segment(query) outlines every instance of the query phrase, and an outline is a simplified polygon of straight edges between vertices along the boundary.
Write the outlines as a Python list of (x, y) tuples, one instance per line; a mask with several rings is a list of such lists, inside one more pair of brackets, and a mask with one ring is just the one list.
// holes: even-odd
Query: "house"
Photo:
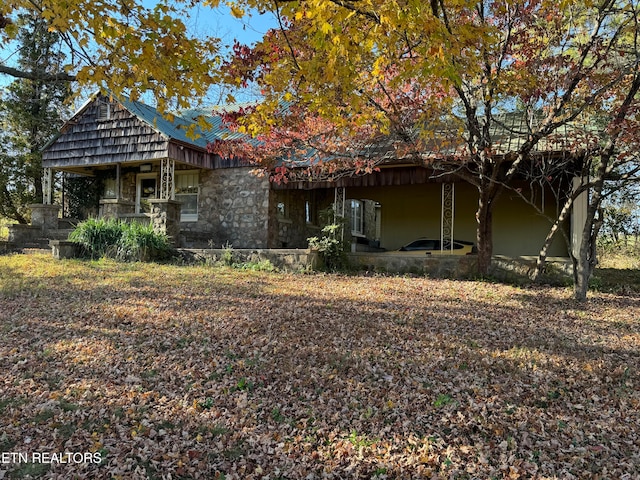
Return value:
[[(224, 159), (207, 151), (207, 143), (227, 133), (218, 117), (208, 117), (213, 126), (206, 134), (197, 128), (195, 139), (188, 135), (188, 128), (195, 124), (189, 116), (176, 116), (170, 120), (164, 118), (154, 109), (142, 103), (96, 94), (76, 112), (44, 150), (43, 163), (46, 178), (55, 171), (73, 175), (90, 176), (102, 185), (102, 193), (98, 204), (93, 206), (94, 215), (140, 221), (153, 221), (157, 228), (167, 232), (179, 246), (220, 246), (229, 244), (237, 248), (265, 248), (286, 246), (290, 238), (298, 238), (297, 246), (315, 232), (304, 225), (300, 232), (293, 233), (277, 192), (270, 188), (268, 180), (252, 174), (254, 166), (239, 159)], [(49, 189), (45, 203), (52, 201)]]
[[(477, 190), (451, 175), (435, 175), (427, 169), (413, 164), (392, 163), (369, 175), (344, 177), (334, 182), (303, 182), (278, 185), (252, 173), (255, 167), (249, 160), (221, 158), (207, 150), (207, 143), (232, 135), (215, 115), (207, 117), (213, 128), (204, 131), (195, 127), (193, 111), (168, 119), (143, 103), (96, 94), (65, 124), (59, 134), (44, 150), (46, 204), (52, 203), (51, 178), (55, 172), (92, 177), (100, 183), (102, 191), (98, 204), (93, 206), (95, 214), (106, 217), (153, 222), (155, 227), (168, 233), (178, 246), (199, 247), (231, 245), (235, 248), (307, 248), (307, 238), (318, 234), (322, 226), (322, 211), (332, 206), (347, 220), (346, 232), (354, 250), (395, 249), (419, 237), (475, 239), (476, 226)], [(499, 200), (494, 213), (494, 253), (511, 256), (536, 255), (548, 229), (548, 222), (514, 193), (506, 192)], [(542, 189), (537, 196), (541, 208), (555, 216), (556, 203)], [(550, 256), (567, 256), (566, 246), (560, 239), (551, 247)], [(190, 126), (196, 132), (196, 138), (187, 134)]]

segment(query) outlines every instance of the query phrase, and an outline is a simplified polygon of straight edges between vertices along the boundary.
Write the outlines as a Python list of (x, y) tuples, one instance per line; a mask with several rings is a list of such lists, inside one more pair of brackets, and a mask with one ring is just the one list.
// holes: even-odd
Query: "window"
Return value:
[(358, 200), (351, 200), (351, 231), (352, 235), (364, 235), (364, 206), (362, 201)]
[(305, 216), (305, 220), (308, 225), (316, 225), (318, 222), (318, 210), (317, 206), (316, 193), (315, 191), (310, 191), (307, 200), (305, 200), (304, 212)]
[(280, 195), (276, 204), (276, 213), (278, 221), (287, 223), (289, 221), (291, 213), (290, 208), (290, 198), (288, 192), (283, 192), (281, 196)]
[(286, 218), (287, 214), (286, 203), (284, 202), (278, 202), (276, 206), (277, 212), (277, 216), (281, 218)]
[(312, 207), (310, 200), (306, 200), (305, 203), (305, 219), (307, 224), (313, 224), (314, 222)]
[(117, 197), (117, 186), (115, 178), (105, 178), (103, 185), (104, 185), (103, 192), (103, 198), (108, 199), (113, 199)]
[(110, 104), (106, 103), (100, 103), (98, 106), (98, 115), (97, 120), (100, 121), (106, 121), (110, 119), (111, 117), (111, 113)]
[(198, 211), (199, 177), (198, 172), (190, 171), (182, 173), (176, 172), (175, 177), (175, 200), (181, 203), (181, 221), (197, 221), (198, 217)]
[(157, 198), (157, 176), (155, 173), (137, 174), (136, 201), (136, 213), (138, 214), (147, 213), (145, 214), (151, 213), (151, 207), (149, 200)]

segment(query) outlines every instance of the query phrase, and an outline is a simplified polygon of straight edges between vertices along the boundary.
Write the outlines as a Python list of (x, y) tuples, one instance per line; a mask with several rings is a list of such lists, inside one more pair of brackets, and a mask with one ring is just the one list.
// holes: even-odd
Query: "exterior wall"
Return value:
[[(328, 209), (334, 200), (334, 190), (272, 190), (269, 211), (270, 224), (269, 243), (269, 248), (308, 248), (308, 238), (320, 235), (322, 228), (327, 220), (322, 218), (322, 211)], [(311, 209), (311, 222), (307, 222), (306, 213), (306, 202), (309, 202)], [(279, 203), (284, 206), (284, 216), (278, 207)]]
[(200, 188), (198, 202), (198, 220), (194, 222), (181, 222), (182, 245), (191, 247), (221, 247), (228, 243), (235, 248), (268, 248), (268, 243), (270, 191), (267, 179), (258, 177), (250, 173), (251, 167), (211, 170), (200, 170)]
[[(388, 250), (395, 250), (419, 237), (440, 238), (441, 200), (441, 184), (416, 185), (364, 188), (347, 188), (347, 198), (375, 200), (380, 203), (381, 221), (381, 231), (380, 246)], [(549, 223), (516, 195), (507, 191), (497, 199), (494, 212), (494, 254), (512, 256), (533, 255), (537, 254), (549, 228)], [(454, 237), (461, 240), (475, 241), (477, 224), (475, 218), (478, 194), (476, 188), (471, 185), (463, 183), (455, 183), (455, 196)], [(566, 246), (560, 235), (549, 250), (549, 256), (567, 256)], [(555, 207), (549, 194), (544, 207), (549, 213), (555, 215)]]
[[(351, 251), (372, 251), (379, 250), (380, 237), (377, 231), (377, 217), (380, 211), (377, 201), (361, 198), (353, 198), (349, 196), (348, 190), (345, 208), (345, 231), (344, 238), (347, 245), (351, 244)], [(352, 221), (351, 200), (359, 200), (362, 202), (363, 214), (363, 235), (354, 235), (351, 229)]]
[[(551, 226), (550, 222), (538, 213), (513, 192), (505, 191), (497, 200), (494, 216), (494, 254), (513, 257), (527, 255), (537, 255)], [(546, 215), (552, 218), (556, 217), (556, 203), (550, 191), (543, 195), (538, 192), (536, 203), (544, 210)], [(548, 252), (548, 257), (568, 257), (568, 251), (566, 243), (561, 233), (558, 233)]]

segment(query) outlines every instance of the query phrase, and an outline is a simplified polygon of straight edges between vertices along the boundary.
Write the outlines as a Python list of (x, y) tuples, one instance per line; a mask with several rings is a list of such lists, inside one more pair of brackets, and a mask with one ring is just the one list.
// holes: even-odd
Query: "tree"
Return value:
[[(478, 189), (477, 234), (480, 273), (486, 273), (491, 262), (493, 206), (524, 164), (531, 163), (537, 152), (556, 148), (579, 160), (595, 153), (605, 178), (612, 173), (609, 160), (618, 153), (617, 123), (625, 122), (635, 107), (635, 96), (626, 108), (623, 100), (633, 93), (633, 79), (638, 69), (637, 29), (638, 7), (634, 2), (607, 0), (578, 2), (538, 0), (527, 2), (493, 1), (419, 2), (415, 0), (356, 1), (344, 0), (278, 1), (273, 8), (281, 26), (253, 48), (236, 45), (235, 58), (226, 65), (229, 82), (256, 82), (265, 94), (265, 102), (238, 118), (238, 129), (258, 137), (266, 146), (280, 144), (282, 153), (308, 151), (322, 144), (312, 165), (331, 169), (334, 158), (351, 159), (354, 171), (375, 167), (376, 160), (367, 157), (359, 147), (385, 135), (399, 157), (456, 173)], [(584, 130), (574, 137), (566, 134), (578, 120), (595, 117), (605, 118), (599, 137), (614, 141), (595, 150), (582, 143)], [(593, 211), (589, 205), (588, 226), (593, 227), (601, 198), (600, 187), (594, 177), (581, 188), (592, 188)], [(271, 3), (260, 0), (234, 0), (236, 9), (268, 9)], [(501, 114), (519, 109), (524, 120), (517, 128), (503, 123)], [(520, 140), (508, 146), (492, 135), (498, 126)], [(277, 178), (285, 176), (286, 165), (278, 167)], [(589, 256), (587, 245), (579, 263)], [(273, 154), (278, 148), (266, 148), (263, 152)], [(304, 120), (296, 126), (295, 116)], [(289, 108), (281, 109), (284, 100)]]
[(22, 223), (28, 223), (28, 204), (43, 202), (41, 151), (46, 143), (62, 125), (63, 105), (70, 92), (68, 83), (63, 81), (51, 81), (42, 79), (50, 75), (55, 75), (64, 60), (64, 56), (60, 51), (59, 37), (57, 33), (49, 31), (47, 25), (40, 17), (22, 15), (19, 19), (19, 28), (17, 39), (20, 46), (18, 64), (19, 68), (33, 76), (36, 80), (20, 78), (10, 84), (0, 99), (0, 122), (2, 129), (0, 136), (0, 215)]
[(630, 238), (636, 237), (640, 233), (638, 230), (638, 196), (637, 185), (630, 185), (625, 188), (612, 194), (607, 195), (607, 201), (603, 203), (603, 225), (601, 231), (601, 243), (607, 244), (614, 248), (622, 244), (626, 247)]
[(55, 72), (31, 72), (20, 67), (0, 62), (0, 73), (18, 78), (49, 81), (54, 80), (77, 81), (84, 85), (94, 85), (118, 95), (126, 95), (135, 100), (144, 92), (151, 92), (161, 111), (167, 112), (173, 107), (187, 107), (193, 99), (204, 98), (210, 85), (216, 82), (216, 65), (218, 61), (218, 40), (214, 38), (197, 39), (190, 36), (183, 20), (189, 16), (188, 7), (194, 2), (161, 0), (149, 9), (139, 0), (110, 0), (99, 2), (92, 0), (74, 0), (62, 2), (57, 0), (18, 0), (0, 3), (0, 47), (7, 47), (18, 34), (17, 15), (22, 14), (37, 16), (47, 23), (48, 29), (58, 33), (68, 54), (68, 61), (62, 70)]

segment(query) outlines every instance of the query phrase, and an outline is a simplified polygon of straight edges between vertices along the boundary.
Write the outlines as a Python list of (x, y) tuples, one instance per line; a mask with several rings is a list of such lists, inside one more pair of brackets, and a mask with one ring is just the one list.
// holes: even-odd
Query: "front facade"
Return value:
[[(270, 184), (267, 178), (254, 175), (249, 162), (221, 158), (207, 151), (207, 144), (228, 134), (217, 117), (208, 118), (213, 127), (195, 139), (186, 134), (193, 122), (188, 116), (165, 119), (152, 108), (138, 102), (122, 101), (96, 94), (80, 109), (43, 152), (43, 164), (49, 185), (54, 171), (94, 178), (101, 188), (100, 201), (90, 209), (94, 215), (154, 223), (155, 227), (169, 234), (177, 246), (189, 247), (280, 248), (307, 248), (309, 237), (318, 236), (323, 225), (337, 216), (344, 218), (346, 239), (354, 251), (395, 250), (419, 237), (450, 238), (475, 241), (477, 192), (471, 185), (447, 176), (434, 177), (423, 167), (396, 165), (366, 176), (345, 178), (333, 183)], [(515, 195), (504, 194), (499, 200), (494, 213), (494, 253), (512, 256), (536, 255), (548, 229), (548, 222)], [(559, 241), (552, 246), (550, 256), (567, 256), (565, 242)], [(540, 206), (555, 214), (555, 202), (545, 203), (544, 191), (539, 193)], [(53, 196), (45, 181), (46, 203), (51, 203)]]

